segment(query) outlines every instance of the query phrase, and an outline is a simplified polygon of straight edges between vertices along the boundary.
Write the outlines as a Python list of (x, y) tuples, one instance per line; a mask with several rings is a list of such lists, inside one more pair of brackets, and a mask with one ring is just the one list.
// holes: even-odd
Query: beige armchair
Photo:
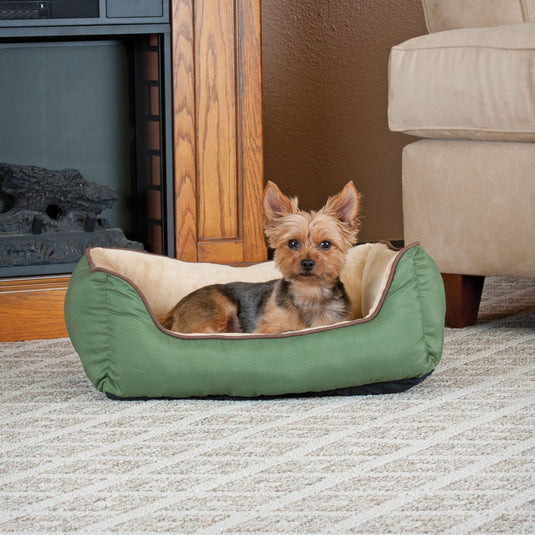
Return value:
[(404, 232), (406, 242), (418, 241), (435, 260), (444, 278), (447, 304), (446, 324), (459, 327), (476, 323), (484, 276), (535, 276), (535, 0), (422, 0), (430, 34), (409, 40), (392, 48), (389, 69), (389, 125), (391, 130), (426, 138), (405, 146), (402, 156)]

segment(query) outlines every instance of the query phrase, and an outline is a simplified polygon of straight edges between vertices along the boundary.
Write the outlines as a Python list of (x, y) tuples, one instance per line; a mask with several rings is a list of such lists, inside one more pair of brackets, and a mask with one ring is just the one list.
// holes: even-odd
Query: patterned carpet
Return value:
[(0, 533), (183, 534), (445, 533), (535, 533), (535, 280), (488, 279), (485, 285), (480, 324), (464, 330), (447, 330), (443, 360), (430, 378), (406, 393), (373, 397), (341, 397), (255, 401), (218, 401), (208, 400), (121, 402), (108, 400), (90, 385), (68, 340), (0, 344), (0, 439)]

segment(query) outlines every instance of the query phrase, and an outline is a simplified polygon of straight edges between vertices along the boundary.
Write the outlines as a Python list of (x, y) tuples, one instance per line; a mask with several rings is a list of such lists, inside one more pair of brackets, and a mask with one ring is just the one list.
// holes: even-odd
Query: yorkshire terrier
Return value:
[(351, 181), (336, 195), (329, 198), (323, 208), (318, 211), (305, 212), (299, 209), (297, 198), (287, 198), (272, 181), (265, 186), (263, 198), (265, 233), (270, 247), (274, 249), (274, 260), (284, 278), (258, 283), (237, 282), (204, 286), (183, 297), (174, 308), (160, 320), (164, 328), (181, 333), (220, 333), (227, 332), (278, 333), (331, 324), (350, 319), (351, 304), (339, 276), (344, 265), (347, 252), (355, 243), (358, 231), (359, 194)]

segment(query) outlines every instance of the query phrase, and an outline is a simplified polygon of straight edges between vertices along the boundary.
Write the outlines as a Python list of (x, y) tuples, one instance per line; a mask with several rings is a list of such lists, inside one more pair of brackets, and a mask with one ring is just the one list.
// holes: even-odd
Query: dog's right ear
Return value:
[(282, 193), (278, 187), (273, 182), (268, 181), (265, 188), (263, 198), (264, 212), (265, 218), (272, 220), (280, 218), (295, 212), (292, 201)]

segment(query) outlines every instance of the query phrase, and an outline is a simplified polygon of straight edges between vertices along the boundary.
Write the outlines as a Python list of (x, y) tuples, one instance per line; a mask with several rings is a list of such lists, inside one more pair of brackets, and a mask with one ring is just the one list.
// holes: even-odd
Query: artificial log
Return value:
[(86, 248), (97, 246), (143, 249), (143, 244), (126, 239), (121, 228), (110, 229), (107, 221), (97, 216), (104, 210), (112, 207), (119, 195), (113, 188), (86, 180), (76, 169), (50, 170), (45, 168), (7, 163), (0, 163), (0, 189), (14, 200), (12, 208), (0, 215), (0, 267), (30, 265), (75, 263), (81, 258)]

